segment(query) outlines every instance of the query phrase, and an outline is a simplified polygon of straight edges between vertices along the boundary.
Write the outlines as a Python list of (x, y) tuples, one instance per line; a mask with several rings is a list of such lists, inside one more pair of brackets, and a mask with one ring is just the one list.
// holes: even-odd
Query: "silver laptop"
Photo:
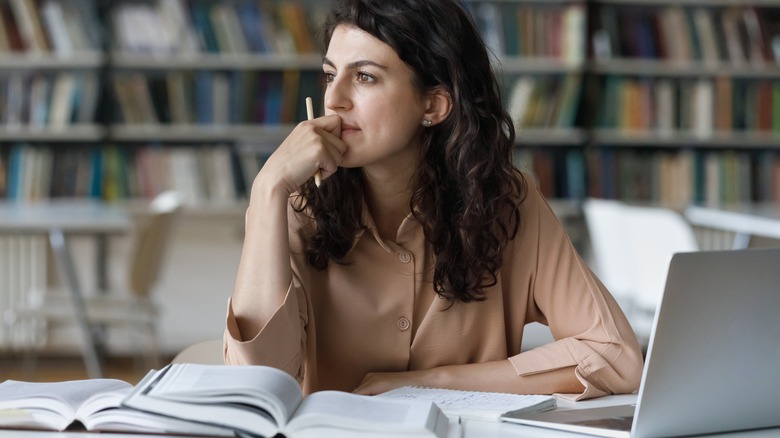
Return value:
[(667, 437), (764, 428), (780, 426), (780, 300), (780, 248), (678, 253), (671, 260), (665, 290), (655, 319), (636, 405), (564, 410), (503, 417), (505, 421), (609, 437)]

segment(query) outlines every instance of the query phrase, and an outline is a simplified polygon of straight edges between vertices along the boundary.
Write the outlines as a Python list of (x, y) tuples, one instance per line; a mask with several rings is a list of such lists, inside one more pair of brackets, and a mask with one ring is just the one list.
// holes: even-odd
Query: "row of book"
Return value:
[(111, 201), (130, 199), (151, 200), (158, 194), (167, 190), (174, 190), (180, 193), (186, 203), (193, 204), (240, 199), (244, 198), (255, 177), (278, 145), (248, 141), (237, 144), (219, 144), (162, 146), (149, 144), (117, 146), (73, 145), (65, 148), (39, 144), (17, 144), (0, 147), (0, 198), (19, 201), (34, 201), (52, 198), (93, 198)]
[(518, 130), (524, 128), (570, 128), (574, 126), (580, 102), (582, 75), (574, 73), (561, 75), (543, 75), (521, 76), (515, 80), (508, 95), (507, 109)]
[(496, 55), (556, 58), (568, 63), (577, 64), (583, 61), (585, 56), (586, 13), (584, 4), (575, 2), (568, 4), (555, 2), (551, 4), (522, 2), (499, 2), (471, 1), (465, 3), (472, 15), (486, 43)]
[(688, 131), (701, 138), (710, 137), (719, 132), (743, 131), (780, 132), (780, 81), (768, 79), (742, 79), (722, 77), (672, 80), (667, 78), (642, 78), (609, 76), (604, 79), (598, 110), (596, 125), (602, 128), (614, 128), (626, 130), (649, 130), (664, 134), (679, 131)]
[[(158, 0), (150, 3), (121, 3), (112, 10), (112, 33), (115, 49), (128, 53), (170, 54), (227, 53), (305, 54), (318, 52), (315, 28), (323, 21), (324, 9), (320, 6), (304, 5), (294, 2), (263, 2), (255, 0), (238, 0), (234, 2), (219, 2), (172, 0)], [(516, 4), (509, 2), (479, 2), (465, 2), (475, 18), (486, 41), (496, 53), (512, 56), (540, 56), (556, 58), (572, 62), (582, 62), (585, 52), (585, 6), (579, 3), (550, 5)]]
[(645, 148), (596, 148), (585, 151), (578, 148), (524, 148), (515, 153), (514, 160), (517, 167), (534, 175), (543, 193), (550, 199), (580, 199), (587, 197), (618, 199), (635, 202), (649, 202), (680, 206), (692, 203), (707, 205), (746, 202), (780, 202), (780, 151), (701, 150), (697, 149), (662, 150)]
[(11, 71), (8, 75), (0, 76), (0, 125), (7, 130), (20, 126), (39, 127), (63, 127), (73, 124), (88, 124), (94, 121), (99, 98), (99, 80), (96, 73), (91, 71), (77, 72), (63, 71), (50, 73), (46, 72)]
[(644, 8), (608, 5), (602, 5), (595, 17), (594, 28), (598, 30), (591, 37), (596, 58), (629, 57), (683, 61), (698, 60), (708, 63), (730, 63), (736, 65), (758, 65), (779, 61), (777, 34), (780, 18), (771, 11), (750, 6), (708, 7), (703, 6), (685, 7), (674, 5), (656, 8)]
[(232, 147), (220, 144), (191, 146), (161, 147), (152, 145), (136, 146), (70, 146), (65, 148), (36, 144), (17, 144), (0, 149), (0, 198), (16, 201), (35, 201), (52, 198), (91, 198), (113, 201), (128, 199), (143, 199), (150, 200), (163, 191), (174, 190), (180, 193), (185, 202), (193, 204), (215, 200), (234, 200), (243, 196), (245, 186), (240, 165)]
[(315, 38), (314, 25), (321, 23), (322, 5), (315, 8), (291, 1), (271, 2), (254, 0), (216, 1), (157, 0), (150, 2), (119, 2), (110, 10), (113, 48), (124, 53), (159, 54), (238, 53), (287, 54), (296, 53), (304, 54), (317, 52), (319, 47)]
[(31, 53), (35, 54), (52, 53), (61, 56), (65, 56), (80, 52), (99, 51), (101, 47), (102, 36), (95, 5), (92, 0), (7, 0), (0, 3), (0, 53)]
[[(192, 146), (181, 145), (161, 147), (157, 145), (52, 147), (44, 145), (19, 144), (0, 147), (0, 198), (29, 201), (53, 198), (94, 198), (112, 201), (127, 199), (150, 199), (164, 190), (175, 190), (181, 193), (186, 202), (195, 204), (244, 198), (255, 177), (277, 145), (247, 143), (237, 145), (215, 144)], [(545, 195), (551, 199), (580, 199), (591, 197), (658, 203), (681, 206), (691, 203), (710, 205), (741, 202), (780, 202), (780, 151), (718, 150), (689, 149), (665, 150), (642, 148), (541, 148), (528, 147), (516, 150), (514, 160), (517, 167), (533, 174)]]
[(318, 108), (322, 106), (323, 84), (321, 74), (317, 72), (294, 70), (279, 72), (237, 71), (226, 72), (202, 70), (193, 72), (168, 72), (161, 75), (147, 75), (139, 73), (117, 73), (112, 78), (113, 95), (116, 99), (117, 122), (131, 124), (213, 124), (217, 125), (251, 123), (271, 125), (296, 123), (306, 119), (305, 98), (311, 96)]

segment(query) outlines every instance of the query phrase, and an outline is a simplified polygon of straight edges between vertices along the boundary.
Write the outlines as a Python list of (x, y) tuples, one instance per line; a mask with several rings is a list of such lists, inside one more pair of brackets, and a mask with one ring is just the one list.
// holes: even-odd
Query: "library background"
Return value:
[[(305, 119), (304, 97), (311, 96), (322, 113), (321, 55), (317, 33), (327, 2), (309, 0), (0, 0), (0, 203), (25, 205), (65, 199), (117, 204), (141, 215), (148, 203), (164, 191), (175, 190), (184, 202), (166, 266), (154, 296), (163, 301), (162, 350), (169, 354), (191, 341), (220, 336), (239, 253), (247, 189), (264, 161), (298, 121)], [(578, 242), (584, 239), (576, 225), (579, 202), (590, 197), (666, 206), (779, 203), (780, 195), (780, 0), (591, 0), (465, 0), (494, 55), (507, 108), (518, 127), (515, 164), (533, 175)], [(0, 349), (14, 354), (19, 351), (12, 315), (4, 309)], [(9, 287), (0, 285), (0, 307), (12, 309)], [(92, 245), (73, 239), (74, 252), (90, 253)], [(70, 335), (37, 343), (68, 346)], [(10, 251), (12, 237), (0, 235), (0, 250)], [(120, 243), (112, 246), (112, 260), (128, 252)]]

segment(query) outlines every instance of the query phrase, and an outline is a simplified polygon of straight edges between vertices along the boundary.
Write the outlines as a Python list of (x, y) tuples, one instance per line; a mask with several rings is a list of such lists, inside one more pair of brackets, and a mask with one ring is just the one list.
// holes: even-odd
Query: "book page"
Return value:
[(90, 379), (88, 380), (80, 380), (57, 382), (26, 382), (10, 380), (0, 384), (0, 409), (13, 408), (38, 408), (54, 410), (66, 416), (73, 417), (77, 408), (86, 400), (97, 393), (106, 392), (133, 387), (129, 383), (115, 379)]
[(154, 382), (145, 395), (150, 398), (187, 403), (220, 403), (239, 403), (259, 407), (269, 412), (278, 425), (285, 424), (297, 407), (302, 398), (300, 386), (294, 378), (285, 372), (271, 367), (261, 366), (231, 366), (195, 364), (173, 364), (160, 372), (165, 372), (162, 378)]
[(338, 391), (321, 391), (310, 395), (304, 399), (285, 431), (297, 437), (300, 431), (307, 430), (308, 435), (319, 436), (318, 430), (323, 432), (335, 429), (343, 434), (348, 431), (378, 434), (413, 436), (432, 436), (446, 432), (446, 418), (436, 406), (428, 401), (410, 400), (381, 399), (374, 396), (367, 396)]
[(525, 410), (546, 410), (554, 408), (556, 404), (554, 396), (546, 395), (522, 395), (506, 393), (455, 390), (406, 386), (377, 395), (376, 397), (383, 398), (405, 400), (428, 400), (434, 402), (447, 416), (456, 417), (499, 421), (502, 414), (510, 411)]
[[(31, 427), (37, 424), (40, 427), (55, 429), (59, 430), (63, 429), (75, 419), (77, 409), (83, 402), (96, 394), (118, 390), (129, 390), (133, 388), (129, 383), (116, 379), (91, 379), (59, 382), (28, 382), (8, 380), (0, 384), (0, 410), (21, 410), (28, 414), (24, 425)], [(3, 424), (7, 426), (12, 424), (11, 418), (7, 415)]]
[(98, 393), (93, 395), (83, 402), (77, 410), (75, 417), (83, 422), (89, 417), (107, 409), (118, 408), (121, 406), (121, 401), (132, 392), (133, 388), (131, 387), (126, 387), (118, 390)]

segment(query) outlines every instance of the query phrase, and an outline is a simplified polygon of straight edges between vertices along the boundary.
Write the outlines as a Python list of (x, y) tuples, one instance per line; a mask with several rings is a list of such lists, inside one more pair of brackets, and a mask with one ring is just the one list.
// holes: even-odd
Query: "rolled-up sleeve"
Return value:
[[(522, 258), (523, 269), (516, 270), (512, 277), (514, 283), (521, 282), (532, 289), (528, 297), (526, 322), (537, 321), (548, 325), (555, 340), (551, 343), (513, 356), (509, 358), (518, 375), (530, 375), (571, 367), (585, 388), (584, 392), (570, 396), (577, 400), (617, 393), (630, 393), (638, 388), (641, 377), (643, 358), (635, 334), (617, 303), (577, 253), (566, 233), (536, 187), (531, 184), (523, 208), (524, 222), (513, 249), (516, 256)], [(530, 260), (531, 255), (535, 255), (535, 260)]]
[(271, 318), (255, 337), (251, 339), (242, 339), (232, 308), (231, 299), (228, 300), (226, 321), (226, 327), (223, 338), (225, 364), (240, 365), (266, 365), (283, 370), (295, 377), (299, 382), (303, 380), (304, 358), (304, 347), (306, 340), (306, 336), (304, 328), (306, 323), (306, 306), (298, 305), (306, 302), (305, 295), (299, 282), (293, 277), (284, 300)]

